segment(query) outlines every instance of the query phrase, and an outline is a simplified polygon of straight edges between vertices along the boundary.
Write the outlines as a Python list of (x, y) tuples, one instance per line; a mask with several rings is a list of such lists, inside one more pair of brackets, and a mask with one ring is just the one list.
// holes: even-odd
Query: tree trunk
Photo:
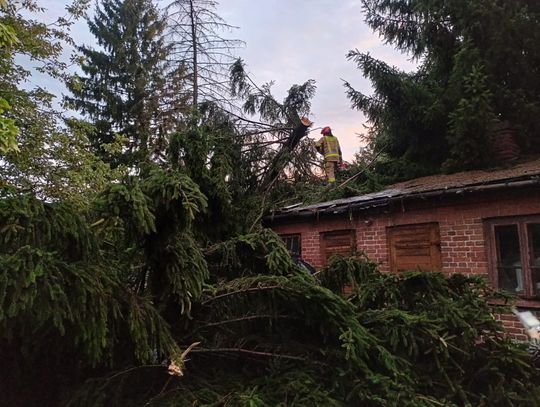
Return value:
[(190, 0), (190, 8), (191, 30), (192, 38), (193, 60), (193, 108), (196, 109), (198, 105), (198, 63), (197, 56), (198, 50), (197, 45), (196, 24), (195, 13), (194, 9), (193, 0)]
[(308, 118), (302, 118), (297, 126), (293, 130), (287, 141), (283, 145), (269, 165), (266, 173), (260, 186), (260, 191), (267, 191), (274, 183), (283, 169), (287, 164), (289, 162), (288, 153), (292, 152), (301, 140), (307, 133), (307, 130), (312, 123)]

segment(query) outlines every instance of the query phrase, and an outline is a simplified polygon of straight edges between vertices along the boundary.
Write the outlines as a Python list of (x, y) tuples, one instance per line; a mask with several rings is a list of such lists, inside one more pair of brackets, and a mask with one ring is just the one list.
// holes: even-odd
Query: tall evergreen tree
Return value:
[[(115, 164), (123, 163), (130, 165), (150, 158), (156, 145), (160, 148), (167, 126), (169, 110), (160, 107), (161, 99), (166, 93), (167, 80), (178, 73), (168, 69), (166, 61), (171, 49), (165, 43), (163, 35), (166, 23), (151, 0), (103, 0), (98, 6), (94, 17), (88, 21), (89, 29), (96, 38), (100, 49), (82, 46), (79, 49), (83, 56), (81, 67), (84, 75), (73, 79), (69, 86), (74, 96), (68, 99), (74, 106), (93, 120), (97, 130), (92, 137), (93, 146), (105, 158)], [(122, 153), (111, 153), (106, 145), (114, 142), (117, 134), (127, 141)]]
[[(210, 145), (192, 143), (189, 134), (171, 142), (171, 168), (157, 165), (114, 181), (83, 209), (60, 197), (54, 201), (13, 188), (0, 188), (0, 347), (0, 399), (5, 405), (138, 406), (178, 405), (261, 406), (346, 406), (350, 405), (426, 407), (476, 405), (539, 405), (538, 373), (523, 347), (505, 338), (493, 308), (484, 300), (493, 294), (481, 278), (414, 272), (397, 275), (377, 272), (375, 264), (363, 259), (333, 259), (328, 267), (313, 275), (294, 263), (278, 235), (268, 230), (215, 242), (228, 233), (213, 233), (211, 246), (202, 248), (195, 238), (215, 224), (197, 222), (204, 210), (214, 211), (216, 224), (220, 219), (213, 202), (224, 201), (247, 218), (250, 210), (241, 193), (226, 194), (229, 184), (241, 189), (256, 186), (258, 178), (244, 152), (251, 145), (228, 143), (237, 136), (230, 118), (208, 113), (207, 127), (192, 126), (189, 131), (208, 131), (213, 136), (196, 138)], [(281, 105), (264, 89), (246, 87), (242, 69), (236, 70), (236, 89), (246, 97), (246, 108), (276, 123), (294, 123), (293, 116), (308, 110), (313, 83), (295, 86)], [(36, 51), (51, 43), (48, 28), (34, 24), (11, 12), (0, 16), (0, 23), (14, 28), (24, 46)], [(300, 140), (293, 133), (284, 143), (290, 152)], [(10, 61), (0, 51), (0, 66), (12, 66)], [(28, 160), (35, 159), (43, 150), (29, 150)], [(2, 95), (12, 96), (9, 90), (20, 91), (2, 84)], [(238, 177), (244, 182), (227, 183), (225, 176)], [(245, 176), (242, 168), (231, 168), (238, 162), (249, 167)], [(28, 128), (17, 118), (17, 124), (24, 133)], [(42, 33), (37, 50), (34, 33)], [(344, 285), (349, 286), (348, 294), (341, 292)], [(233, 224), (219, 225), (232, 230)]]
[(357, 50), (348, 55), (371, 81), (375, 91), (373, 97), (362, 94), (348, 86), (348, 93), (354, 107), (363, 111), (372, 123), (372, 146), (376, 152), (383, 150), (391, 162), (385, 164), (387, 172), (397, 177), (409, 177), (440, 171), (442, 165), (451, 170), (475, 168), (492, 164), (493, 134), (498, 122), (509, 122), (517, 131), (519, 141), (527, 151), (538, 151), (540, 120), (540, 82), (539, 78), (540, 54), (537, 44), (540, 37), (540, 3), (528, 0), (506, 1), (502, 0), (447, 1), (439, 0), (363, 0), (367, 23), (389, 43), (420, 62), (417, 72), (405, 73)]

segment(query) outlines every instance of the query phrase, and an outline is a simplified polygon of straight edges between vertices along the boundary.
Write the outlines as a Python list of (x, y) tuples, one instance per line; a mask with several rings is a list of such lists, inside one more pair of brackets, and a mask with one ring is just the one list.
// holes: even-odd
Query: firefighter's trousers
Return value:
[(325, 160), (324, 165), (326, 175), (328, 183), (334, 183), (336, 180), (335, 176), (336, 176), (338, 162), (336, 161), (329, 161)]

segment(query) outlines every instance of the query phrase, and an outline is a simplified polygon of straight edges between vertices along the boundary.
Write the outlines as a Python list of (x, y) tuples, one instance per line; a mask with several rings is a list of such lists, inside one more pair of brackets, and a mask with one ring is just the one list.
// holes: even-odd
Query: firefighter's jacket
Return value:
[(334, 161), (336, 162), (341, 161), (341, 151), (338, 139), (334, 136), (330, 135), (324, 135), (320, 140), (316, 142), (316, 146), (317, 150), (324, 156), (325, 161)]

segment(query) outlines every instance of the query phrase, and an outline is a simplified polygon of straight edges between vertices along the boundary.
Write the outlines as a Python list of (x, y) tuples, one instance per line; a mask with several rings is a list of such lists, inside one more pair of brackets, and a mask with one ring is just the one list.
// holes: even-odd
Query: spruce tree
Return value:
[[(189, 131), (210, 133), (212, 137), (198, 137), (202, 144), (191, 143), (191, 136), (178, 134), (171, 144), (171, 163), (147, 166), (147, 170), (117, 179), (82, 208), (62, 198), (52, 199), (10, 188), (1, 189), (0, 212), (0, 398), (6, 405), (139, 406), (175, 405), (272, 406), (386, 406), (539, 405), (538, 374), (523, 347), (505, 338), (500, 325), (486, 299), (493, 294), (481, 279), (420, 272), (394, 274), (377, 272), (376, 265), (362, 257), (332, 259), (329, 266), (313, 275), (294, 263), (279, 236), (270, 230), (238, 235), (229, 222), (219, 226), (227, 230), (215, 232), (220, 213), (204, 222), (197, 222), (205, 211), (215, 211), (214, 200), (227, 201), (233, 211), (247, 218), (254, 215), (237, 189), (256, 188), (258, 171), (242, 153), (247, 143), (232, 144), (236, 134), (233, 120), (207, 112), (208, 116), (194, 115)], [(265, 117), (288, 126), (291, 117), (309, 108), (310, 83), (293, 89), (282, 105), (276, 103), (268, 92), (242, 87), (250, 107)], [(204, 247), (198, 242), (218, 240), (227, 234), (235, 236)], [(344, 285), (351, 287), (347, 295), (341, 291)]]
[[(178, 73), (168, 69), (166, 61), (170, 51), (164, 40), (165, 21), (151, 0), (103, 0), (98, 6), (94, 16), (87, 22), (100, 47), (96, 49), (83, 45), (79, 49), (82, 54), (82, 76), (73, 78), (69, 85), (74, 97), (67, 98), (79, 110), (93, 121), (97, 130), (91, 135), (93, 148), (108, 161), (116, 165), (121, 163), (131, 165), (151, 158), (155, 148), (159, 148), (164, 135), (159, 133), (167, 130), (167, 123), (170, 119), (160, 105), (162, 97), (166, 96), (167, 79), (171, 80)], [(111, 152), (106, 145), (113, 143), (117, 135), (126, 140), (121, 153)]]
[(351, 51), (348, 55), (373, 84), (375, 94), (368, 96), (356, 91), (347, 84), (347, 91), (354, 107), (364, 112), (373, 126), (370, 134), (373, 151), (385, 153), (379, 163), (381, 172), (396, 178), (405, 178), (441, 171), (441, 166), (449, 170), (471, 169), (493, 165), (493, 137), (495, 128), (502, 122), (508, 122), (515, 129), (523, 151), (539, 152), (540, 83), (539, 76), (540, 54), (538, 50), (540, 7), (538, 2), (526, 0), (479, 0), (460, 2), (450, 2), (442, 0), (363, 0), (367, 23), (387, 42), (419, 62), (416, 72), (404, 72), (357, 50)]

